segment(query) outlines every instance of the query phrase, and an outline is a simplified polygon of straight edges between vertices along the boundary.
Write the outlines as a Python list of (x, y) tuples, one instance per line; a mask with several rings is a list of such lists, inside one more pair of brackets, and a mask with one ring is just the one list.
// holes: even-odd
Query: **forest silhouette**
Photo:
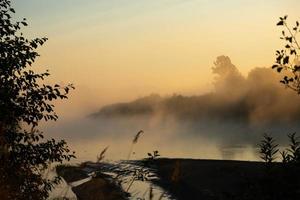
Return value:
[(229, 57), (225, 56), (219, 56), (216, 60), (212, 71), (215, 76), (213, 92), (197, 96), (184, 96), (179, 94), (175, 94), (171, 96), (164, 97), (154, 94), (137, 99), (131, 102), (121, 103), (105, 106), (98, 112), (92, 114), (92, 117), (99, 117), (103, 116), (110, 117), (124, 117), (150, 115), (170, 115), (182, 120), (207, 120), (232, 121), (259, 124), (284, 122), (297, 123), (300, 115), (300, 103), (298, 100), (298, 96), (295, 92), (288, 90), (282, 85), (278, 84), (282, 76), (270, 68), (255, 68), (250, 71), (246, 77), (241, 74), (236, 66), (231, 61)]

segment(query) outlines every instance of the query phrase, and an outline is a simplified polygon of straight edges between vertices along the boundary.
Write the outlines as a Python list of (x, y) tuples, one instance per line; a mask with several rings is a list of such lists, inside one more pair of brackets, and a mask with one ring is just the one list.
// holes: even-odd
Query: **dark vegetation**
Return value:
[(277, 26), (283, 26), (284, 30), (282, 32), (282, 36), (279, 38), (284, 41), (285, 45), (285, 48), (276, 51), (276, 61), (272, 68), (278, 70), (276, 71), (280, 73), (283, 72), (284, 76), (280, 82), (286, 86), (286, 87), (295, 91), (299, 94), (300, 94), (300, 63), (299, 56), (300, 46), (298, 42), (296, 37), (297, 35), (300, 31), (299, 23), (300, 22), (296, 21), (295, 26), (291, 27), (288, 25), (287, 20), (287, 16), (283, 16), (285, 17), (280, 17), (280, 19), (278, 23), (277, 22)]
[(57, 99), (66, 99), (69, 91), (74, 86), (70, 85), (63, 87), (57, 84), (53, 85), (48, 85), (43, 82), (50, 75), (48, 71), (41, 73), (37, 73), (32, 70), (32, 66), (34, 62), (39, 55), (35, 50), (47, 41), (47, 38), (28, 39), (21, 33), (21, 28), (28, 25), (25, 18), (21, 21), (14, 22), (12, 16), (15, 12), (9, 0), (0, 0), (0, 195), (1, 199), (46, 199), (49, 193), (60, 180), (58, 176), (53, 179), (50, 179), (42, 175), (52, 163), (67, 161), (75, 156), (68, 148), (64, 140), (57, 141), (53, 139), (47, 140), (43, 138), (43, 133), (38, 130), (38, 125), (41, 120), (57, 120), (58, 117), (54, 110), (54, 106), (51, 102)]

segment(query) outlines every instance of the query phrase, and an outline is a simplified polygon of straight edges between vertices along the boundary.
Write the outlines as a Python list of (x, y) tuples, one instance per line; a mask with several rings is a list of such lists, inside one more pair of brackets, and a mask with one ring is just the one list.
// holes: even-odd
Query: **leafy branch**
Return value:
[(283, 26), (284, 30), (282, 31), (280, 39), (284, 41), (285, 43), (284, 49), (276, 50), (276, 60), (272, 67), (274, 69), (279, 73), (284, 72), (284, 76), (280, 82), (286, 86), (286, 87), (291, 89), (295, 91), (300, 95), (300, 64), (299, 55), (300, 47), (299, 43), (297, 39), (297, 35), (300, 31), (299, 24), (297, 20), (294, 27), (290, 27), (287, 22), (287, 15), (281, 18), (280, 16), (277, 26)]

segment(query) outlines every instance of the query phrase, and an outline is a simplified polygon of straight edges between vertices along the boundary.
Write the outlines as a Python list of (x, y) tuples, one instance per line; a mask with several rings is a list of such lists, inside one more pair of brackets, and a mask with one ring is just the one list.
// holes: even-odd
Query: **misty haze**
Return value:
[(23, 0), (0, 0), (0, 200), (226, 200), (300, 200), (300, 43), (299, 0), (229, 0), (225, 1), (189, 0), (55, 0), (48, 1)]
[(66, 123), (59, 123), (46, 129), (47, 133), (61, 136), (67, 139), (76, 150), (81, 160), (88, 159), (94, 160), (98, 152), (106, 146), (110, 146), (106, 157), (110, 159), (125, 159), (127, 154), (126, 150), (130, 143), (133, 136), (140, 130), (144, 130), (139, 143), (136, 147), (135, 158), (143, 158), (145, 154), (153, 149), (159, 150), (164, 157), (203, 158), (220, 159), (251, 160), (259, 160), (258, 153), (258, 143), (264, 133), (272, 133), (283, 147), (289, 143), (285, 136), (290, 133), (299, 131), (300, 102), (297, 94), (280, 84), (281, 75), (269, 68), (254, 68), (244, 77), (228, 56), (219, 56), (214, 63), (214, 67), (210, 67), (214, 76), (213, 84), (214, 88), (211, 92), (200, 95), (187, 96), (178, 94), (167, 96), (161, 96), (157, 94), (153, 94), (128, 102), (122, 102), (104, 106), (95, 112)]

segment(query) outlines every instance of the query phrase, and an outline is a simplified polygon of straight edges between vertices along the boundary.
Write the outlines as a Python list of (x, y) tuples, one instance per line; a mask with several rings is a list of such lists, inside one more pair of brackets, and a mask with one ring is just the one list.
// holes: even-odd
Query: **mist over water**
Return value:
[(73, 149), (77, 152), (78, 161), (90, 160), (95, 161), (97, 156), (105, 147), (110, 146), (105, 157), (109, 160), (127, 159), (134, 136), (140, 130), (144, 131), (137, 144), (134, 145), (131, 159), (138, 159), (146, 157), (148, 152), (158, 150), (163, 157), (176, 157), (189, 158), (214, 159), (259, 160), (257, 146), (264, 133), (271, 133), (282, 147), (288, 143), (286, 135), (293, 132), (299, 132), (300, 101), (299, 96), (292, 91), (286, 89), (279, 83), (280, 75), (268, 68), (255, 68), (249, 72), (248, 76), (243, 76), (227, 56), (219, 56), (216, 61), (212, 71), (216, 75), (214, 82), (215, 90), (210, 93), (197, 96), (187, 96), (177, 95), (162, 97), (158, 95), (150, 95), (131, 102), (113, 104), (104, 107), (87, 116), (81, 116), (69, 122), (60, 122), (44, 127), (45, 133), (51, 135), (65, 138)]
[[(217, 136), (217, 132), (222, 130), (208, 130), (203, 123), (197, 131), (197, 127), (191, 128), (191, 124), (179, 124), (172, 120), (161, 122), (155, 122), (156, 119), (143, 118), (101, 119), (96, 120), (87, 118), (66, 124), (59, 124), (55, 127), (47, 128), (46, 132), (52, 135), (59, 135), (63, 132), (64, 138), (68, 141), (72, 148), (76, 150), (77, 156), (79, 161), (88, 160), (95, 161), (98, 154), (107, 146), (110, 146), (106, 154), (106, 159), (112, 160), (127, 159), (131, 144), (135, 134), (140, 130), (144, 131), (138, 142), (134, 147), (131, 159), (137, 159), (146, 157), (148, 152), (158, 150), (163, 157), (205, 158), (232, 159), (244, 158), (247, 159), (254, 159), (252, 152), (244, 152), (245, 145), (237, 142), (231, 145), (223, 144), (223, 141)], [(235, 147), (236, 151), (232, 151)], [(229, 138), (234, 140), (234, 138)]]
[(131, 159), (138, 159), (146, 157), (148, 152), (158, 150), (163, 157), (201, 158), (202, 159), (225, 159), (248, 160), (258, 160), (257, 150), (257, 146), (264, 132), (272, 133), (275, 138), (284, 146), (287, 142), (286, 134), (291, 130), (295, 130), (295, 127), (287, 126), (257, 127), (251, 127), (238, 123), (226, 123), (206, 121), (198, 122), (179, 122), (173, 119), (161, 121), (155, 118), (151, 119), (144, 117), (134, 118), (112, 118), (108, 119), (100, 118), (95, 119), (87, 118), (82, 119), (73, 122), (61, 124), (47, 128), (46, 132), (52, 135), (59, 135), (59, 137), (64, 137), (76, 152), (79, 161), (83, 161), (88, 160), (95, 161), (98, 154), (107, 146), (109, 146), (105, 159), (114, 160), (127, 159), (131, 144), (135, 134), (140, 130), (144, 131), (138, 142), (134, 147)]

